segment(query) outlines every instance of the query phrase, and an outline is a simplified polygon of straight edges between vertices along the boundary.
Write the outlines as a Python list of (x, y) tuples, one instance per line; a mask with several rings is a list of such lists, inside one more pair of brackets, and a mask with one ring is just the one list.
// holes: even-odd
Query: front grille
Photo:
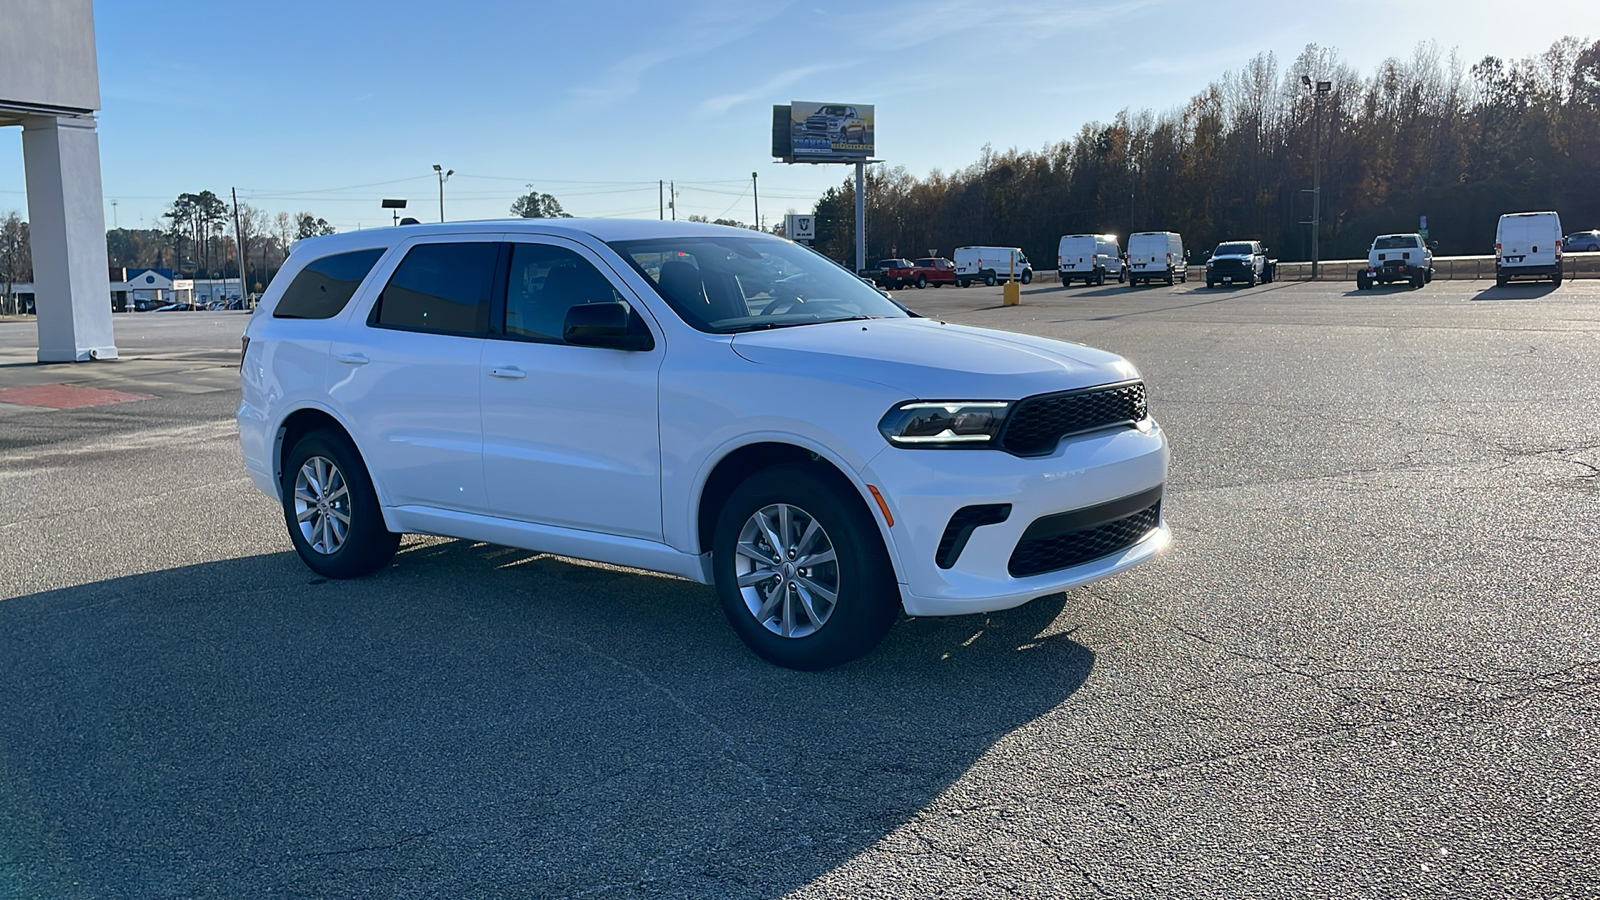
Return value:
[(1123, 384), (1023, 398), (1011, 413), (999, 439), (1000, 448), (1019, 456), (1036, 456), (1052, 453), (1063, 437), (1121, 425), (1130, 425), (1143, 420), (1148, 415), (1145, 390), (1142, 380)]
[[(1015, 548), (1008, 564), (1009, 574), (1019, 578), (1064, 569), (1116, 554), (1144, 540), (1160, 523), (1160, 500), (1115, 519), (1075, 530), (1049, 534), (1050, 517), (1036, 521), (1025, 533)], [(1139, 500), (1147, 499), (1141, 494)]]
[(1212, 268), (1215, 273), (1243, 273), (1253, 268), (1248, 261), (1240, 259), (1218, 259), (1213, 261)]

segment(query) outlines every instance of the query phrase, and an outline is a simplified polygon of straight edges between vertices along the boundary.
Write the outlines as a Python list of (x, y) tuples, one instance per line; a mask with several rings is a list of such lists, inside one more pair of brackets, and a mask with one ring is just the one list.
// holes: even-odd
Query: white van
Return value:
[(1562, 230), (1558, 214), (1552, 211), (1506, 214), (1501, 216), (1498, 224), (1495, 249), (1497, 285), (1503, 286), (1514, 278), (1548, 278), (1557, 286), (1562, 281)]
[(1132, 234), (1129, 239), (1128, 252), (1129, 261), (1128, 282), (1131, 288), (1142, 281), (1160, 280), (1169, 285), (1177, 281), (1187, 282), (1187, 262), (1181, 234), (1171, 232), (1145, 232)]
[(1114, 276), (1118, 282), (1124, 281), (1125, 273), (1120, 248), (1115, 234), (1081, 234), (1061, 236), (1058, 249), (1058, 270), (1061, 282), (1064, 287), (1076, 278), (1087, 284), (1104, 284), (1108, 276)]
[(991, 286), (1003, 281), (1009, 281), (1013, 273), (1022, 284), (1032, 283), (1032, 266), (1020, 248), (1010, 247), (957, 247), (954, 256), (958, 286), (967, 287), (974, 281), (981, 281)]

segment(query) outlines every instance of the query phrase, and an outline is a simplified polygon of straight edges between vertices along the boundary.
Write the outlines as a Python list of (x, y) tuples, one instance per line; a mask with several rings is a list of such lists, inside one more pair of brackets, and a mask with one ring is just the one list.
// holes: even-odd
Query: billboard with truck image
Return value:
[(873, 106), (864, 104), (806, 102), (795, 101), (788, 106), (788, 153), (781, 153), (776, 143), (774, 154), (792, 162), (855, 162), (868, 159), (873, 155), (875, 136)]

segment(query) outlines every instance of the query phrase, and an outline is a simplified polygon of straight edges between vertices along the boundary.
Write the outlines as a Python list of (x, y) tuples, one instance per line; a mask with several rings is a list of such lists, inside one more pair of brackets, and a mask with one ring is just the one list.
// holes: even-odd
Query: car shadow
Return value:
[(1005, 736), (1055, 709), (1085, 682), (1096, 655), (1053, 627), (1067, 600), (1060, 594), (997, 615), (902, 620), (871, 656), (825, 673), (795, 673), (758, 661), (734, 638), (707, 586), (483, 544), (410, 538), (392, 566), (369, 578), (337, 583), (316, 577), (288, 552), (154, 571), (0, 602), (0, 895), (74, 894), (71, 884), (94, 884), (96, 895), (544, 896), (603, 891), (689, 896), (777, 896), (835, 869), (920, 812)]
[(1558, 286), (1545, 282), (1511, 282), (1503, 286), (1495, 285), (1482, 290), (1471, 299), (1475, 301), (1529, 300), (1542, 298), (1556, 291)]
[(1388, 284), (1374, 284), (1366, 290), (1353, 287), (1344, 292), (1343, 296), (1348, 297), (1373, 296), (1385, 296), (1395, 294), (1403, 294), (1425, 289), (1426, 285), (1420, 289), (1407, 283), (1396, 282)]

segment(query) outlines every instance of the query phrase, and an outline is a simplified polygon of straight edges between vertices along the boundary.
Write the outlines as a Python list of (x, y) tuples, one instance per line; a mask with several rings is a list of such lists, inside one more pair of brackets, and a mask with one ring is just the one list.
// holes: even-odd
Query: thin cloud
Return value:
[(816, 73), (826, 71), (837, 71), (845, 67), (837, 65), (812, 65), (791, 69), (781, 73), (764, 83), (746, 91), (710, 98), (700, 103), (699, 110), (701, 114), (721, 114), (738, 105), (759, 98), (770, 98), (778, 91)]

